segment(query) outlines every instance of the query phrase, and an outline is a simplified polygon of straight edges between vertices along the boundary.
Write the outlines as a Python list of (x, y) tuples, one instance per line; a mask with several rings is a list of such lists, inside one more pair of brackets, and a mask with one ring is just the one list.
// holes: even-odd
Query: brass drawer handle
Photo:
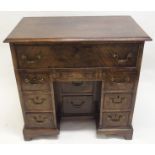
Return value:
[(116, 122), (120, 122), (123, 117), (124, 116), (116, 114), (114, 115), (108, 115), (108, 119), (111, 121)]
[(34, 99), (35, 98), (30, 98), (30, 100), (31, 100), (33, 104), (38, 105), (42, 104), (47, 100), (44, 98), (39, 98), (38, 96)]
[(73, 107), (78, 108), (80, 108), (84, 103), (85, 105), (85, 101), (82, 101), (82, 102), (78, 104), (71, 101), (70, 103)]
[(80, 86), (83, 85), (83, 82), (79, 81), (81, 82), (72, 82), (72, 85), (76, 86)]
[(34, 118), (35, 122), (40, 123), (44, 123), (48, 118), (44, 116), (44, 117), (40, 115), (36, 116), (33, 116), (33, 120)]
[(111, 99), (113, 104), (122, 104), (124, 99), (126, 98), (124, 97), (120, 97), (118, 94), (117, 97), (114, 98), (114, 97), (109, 98)]
[(113, 56), (113, 57), (119, 66), (120, 65), (124, 65), (128, 62), (130, 61), (128, 60), (131, 60), (133, 56), (132, 53), (128, 53), (126, 58), (124, 59), (119, 58), (119, 57), (118, 53), (114, 53)]
[(34, 76), (33, 77), (25, 76), (24, 81), (26, 84), (41, 84), (46, 80), (42, 77)]
[(42, 58), (40, 54), (37, 55), (32, 58), (28, 57), (29, 56), (23, 55), (22, 54), (21, 59), (28, 64), (34, 64), (41, 60), (41, 58)]
[(111, 80), (111, 82), (116, 83), (126, 83), (130, 82), (130, 78), (128, 77), (123, 78), (121, 77), (112, 77)]

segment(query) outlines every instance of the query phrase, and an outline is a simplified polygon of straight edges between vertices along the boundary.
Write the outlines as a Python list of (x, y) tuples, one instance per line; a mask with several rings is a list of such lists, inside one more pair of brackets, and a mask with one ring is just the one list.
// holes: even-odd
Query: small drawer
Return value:
[(112, 72), (107, 73), (106, 76), (105, 89), (106, 91), (111, 90), (117, 91), (118, 90), (124, 90), (131, 91), (134, 87), (134, 86), (136, 79), (136, 73), (134, 72), (125, 72), (121, 71), (123, 72), (116, 72), (110, 73)]
[(97, 56), (101, 58), (97, 58), (101, 61), (102, 59), (102, 64), (103, 64), (108, 67), (136, 67), (137, 59), (138, 54), (139, 46), (138, 44), (124, 43), (107, 43), (100, 47), (100, 49), (102, 52), (98, 55)]
[(23, 93), (23, 99), (25, 110), (25, 111), (29, 112), (34, 111), (52, 111), (52, 99), (50, 94), (49, 93), (41, 92), (25, 92), (27, 93)]
[(51, 56), (50, 55), (50, 46), (42, 45), (16, 45), (16, 50), (18, 62), (18, 65), (20, 69), (38, 68), (47, 68), (49, 65)]
[(103, 111), (104, 110), (129, 110), (130, 108), (131, 102), (132, 102), (131, 98), (132, 100), (131, 94), (121, 93), (114, 93), (112, 94), (105, 94), (104, 99)]
[(50, 90), (49, 79), (48, 74), (46, 73), (30, 72), (22, 71), (24, 72), (20, 72), (21, 84), (22, 90), (31, 90), (29, 91), (34, 90)]
[(63, 115), (72, 114), (72, 115), (81, 114), (92, 114), (94, 112), (95, 108), (95, 104), (93, 102), (93, 97), (91, 96), (63, 96), (62, 101), (63, 99), (62, 103), (62, 107)]
[(54, 128), (53, 115), (52, 113), (26, 113), (25, 120), (25, 124), (26, 128)]
[(71, 82), (63, 82), (59, 85), (61, 85), (61, 89), (62, 93), (91, 93), (93, 92), (93, 88), (94, 82), (88, 82), (84, 81), (86, 82), (82, 81), (75, 81)]
[(123, 127), (128, 125), (129, 113), (127, 112), (106, 112), (108, 113), (103, 113), (103, 127)]

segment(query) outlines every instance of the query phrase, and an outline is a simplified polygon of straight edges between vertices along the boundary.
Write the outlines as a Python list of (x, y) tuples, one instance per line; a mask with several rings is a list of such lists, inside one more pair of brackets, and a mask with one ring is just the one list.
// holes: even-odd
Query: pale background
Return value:
[[(88, 15), (131, 15), (144, 30), (154, 39), (155, 37), (155, 12), (0, 12), (0, 143), (26, 143), (23, 139), (22, 131), (23, 127), (23, 122), (21, 109), (19, 101), (18, 93), (13, 69), (12, 60), (10, 50), (8, 44), (1, 43), (7, 36), (23, 16), (59, 16)], [(154, 52), (155, 46), (154, 41), (150, 42), (146, 42), (145, 45), (142, 66), (135, 109), (133, 120), (133, 125), (134, 129), (133, 140), (127, 141), (121, 138), (107, 137), (100, 137), (96, 136), (95, 128), (95, 124), (89, 121), (77, 122), (68, 122), (62, 123), (61, 128), (60, 135), (56, 138), (44, 138), (31, 141), (27, 143), (55, 143), (53, 144), (62, 143), (111, 143), (119, 143), (123, 144), (140, 143), (155, 143), (155, 105), (154, 101), (155, 87), (155, 56)]]

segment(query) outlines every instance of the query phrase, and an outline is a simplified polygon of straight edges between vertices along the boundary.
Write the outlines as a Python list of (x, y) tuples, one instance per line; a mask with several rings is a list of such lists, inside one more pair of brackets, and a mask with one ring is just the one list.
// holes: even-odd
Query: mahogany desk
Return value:
[(91, 17), (29, 17), (23, 18), (7, 38), (4, 42), (8, 42), (10, 45), (14, 67), (25, 124), (23, 132), (25, 140), (29, 140), (36, 137), (54, 135), (59, 133), (59, 126), (63, 118), (78, 119), (90, 118), (95, 120), (97, 129), (97, 133), (102, 133), (106, 135), (115, 135), (122, 136), (127, 139), (131, 139), (133, 133), (132, 120), (140, 71), (144, 42), (152, 40), (136, 23), (130, 16), (105, 16)]

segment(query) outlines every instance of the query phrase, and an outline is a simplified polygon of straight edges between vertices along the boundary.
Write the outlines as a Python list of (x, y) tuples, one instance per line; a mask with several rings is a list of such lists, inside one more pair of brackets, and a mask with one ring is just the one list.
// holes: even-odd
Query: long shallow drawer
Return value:
[(24, 92), (23, 95), (23, 99), (25, 110), (25, 111), (29, 112), (34, 111), (51, 111), (53, 110), (52, 105), (52, 98), (50, 94), (51, 93), (39, 92)]
[(60, 83), (61, 91), (63, 93), (92, 93), (93, 91), (94, 82), (88, 81), (73, 81), (71, 82), (64, 82)]
[(116, 66), (127, 67), (135, 67), (136, 65), (138, 53), (139, 45), (135, 43), (105, 43), (103, 44), (98, 44), (94, 45), (86, 44), (70, 44), (40, 45), (16, 45), (16, 50), (19, 68), (60, 68), (81, 67), (112, 67)]
[(129, 110), (131, 105), (132, 99), (132, 98), (131, 94), (123, 93), (113, 93), (111, 94), (105, 94), (104, 99), (103, 111), (104, 110)]
[(19, 72), (19, 73), (21, 81), (21, 84), (22, 90), (31, 90), (29, 91), (34, 90), (50, 90), (49, 79), (48, 74), (46, 73), (30, 72), (24, 71), (23, 71)]
[(127, 112), (105, 112), (107, 113), (103, 113), (103, 127), (123, 127), (128, 125), (129, 113)]
[(96, 80), (100, 81), (104, 79), (102, 78), (105, 78), (105, 72), (100, 68), (69, 68), (65, 69), (52, 69), (50, 73), (50, 77), (52, 80), (61, 81), (86, 81), (84, 80), (92, 81)]
[(107, 72), (106, 76), (105, 89), (106, 91), (111, 90), (126, 90), (131, 91), (134, 87), (135, 82), (137, 78), (136, 73), (134, 72), (118, 71), (114, 72)]
[(93, 102), (93, 97), (91, 96), (63, 96), (62, 99), (62, 107), (63, 115), (72, 114), (72, 115), (81, 114), (92, 114), (94, 112), (95, 108), (95, 104)]
[(25, 119), (25, 124), (26, 128), (54, 128), (53, 115), (52, 113), (27, 113)]

